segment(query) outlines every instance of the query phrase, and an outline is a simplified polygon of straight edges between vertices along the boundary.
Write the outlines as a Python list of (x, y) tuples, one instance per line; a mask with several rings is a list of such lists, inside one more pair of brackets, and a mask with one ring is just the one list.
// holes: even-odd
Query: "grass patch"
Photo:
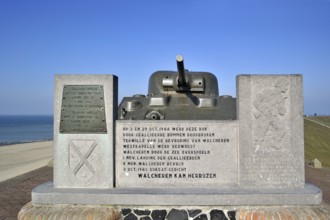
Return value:
[(309, 117), (307, 118), (323, 124), (329, 126), (330, 126), (330, 116), (316, 116), (312, 117)]
[[(330, 129), (318, 124), (308, 120), (304, 120), (305, 138), (305, 159), (307, 162), (312, 160), (315, 158), (319, 159), (321, 162), (323, 167), (330, 167)], [(314, 118), (321, 118), (321, 123), (325, 124), (325, 122), (330, 123), (330, 117), (328, 116), (325, 116), (321, 117), (313, 117), (312, 120), (314, 120)]]

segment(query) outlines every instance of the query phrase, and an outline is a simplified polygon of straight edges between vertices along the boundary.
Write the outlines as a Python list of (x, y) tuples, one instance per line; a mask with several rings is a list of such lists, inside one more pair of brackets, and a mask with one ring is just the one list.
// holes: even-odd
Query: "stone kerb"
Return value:
[(102, 206), (90, 206), (68, 205), (54, 205), (34, 206), (30, 203), (27, 203), (20, 211), (18, 215), (18, 220), (28, 219), (32, 220), (37, 219), (96, 219), (119, 220), (189, 220), (239, 220), (272, 219), (288, 219), (292, 220), (311, 219), (315, 219), (325, 220), (329, 218), (330, 214), (330, 205), (310, 206), (242, 206), (238, 207), (228, 206), (202, 207), (124, 207)]

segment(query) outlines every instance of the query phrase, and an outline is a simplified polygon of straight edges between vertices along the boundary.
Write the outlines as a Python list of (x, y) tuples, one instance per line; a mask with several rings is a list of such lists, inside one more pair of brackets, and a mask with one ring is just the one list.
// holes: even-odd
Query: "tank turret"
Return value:
[(150, 75), (148, 92), (147, 96), (143, 95), (133, 95), (133, 97), (124, 97), (119, 106), (119, 119), (126, 120), (236, 120), (236, 99), (229, 96), (219, 96), (217, 79), (212, 73), (206, 72), (191, 72), (185, 69), (182, 55), (176, 56), (177, 67), (177, 71), (158, 71)]

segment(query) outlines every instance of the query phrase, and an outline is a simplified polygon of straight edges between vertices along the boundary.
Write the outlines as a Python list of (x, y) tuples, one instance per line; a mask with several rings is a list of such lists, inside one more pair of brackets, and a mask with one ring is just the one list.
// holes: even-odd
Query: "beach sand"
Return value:
[(1, 146), (0, 149), (0, 182), (4, 181), (9, 179), (42, 167), (47, 166), (50, 161), (52, 160), (53, 156), (53, 141), (46, 141), (42, 142), (35, 142), (20, 144)]

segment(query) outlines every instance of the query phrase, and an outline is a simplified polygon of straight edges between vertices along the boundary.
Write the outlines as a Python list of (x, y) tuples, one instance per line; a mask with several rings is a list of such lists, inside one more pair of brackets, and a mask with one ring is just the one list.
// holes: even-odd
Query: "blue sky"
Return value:
[(124, 96), (130, 96), (134, 94), (146, 94), (149, 75), (156, 70), (176, 70), (175, 55), (180, 54), (184, 55), (186, 68), (192, 71), (206, 71), (214, 73), (218, 77), (220, 94), (236, 95), (236, 83), (235, 78), (237, 74), (282, 74), (299, 73), (304, 75), (304, 88), (305, 114), (330, 114), (330, 0), (270, 0), (266, 1), (204, 0), (124, 0), (118, 1), (46, 0), (0, 0), (0, 114), (53, 114), (53, 94), (54, 74), (104, 74), (109, 73), (119, 76), (119, 101)]

